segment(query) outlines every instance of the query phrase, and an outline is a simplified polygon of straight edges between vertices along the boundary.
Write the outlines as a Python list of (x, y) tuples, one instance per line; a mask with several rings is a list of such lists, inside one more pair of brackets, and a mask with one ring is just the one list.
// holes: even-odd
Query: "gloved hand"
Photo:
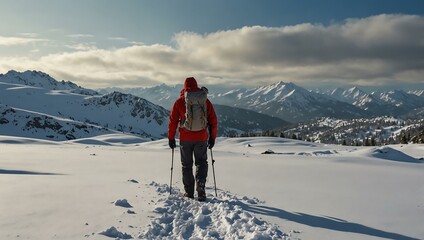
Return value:
[(175, 139), (169, 139), (169, 147), (172, 149), (176, 148), (176, 143)]
[(208, 148), (211, 149), (214, 147), (215, 143), (215, 139), (211, 138), (209, 138), (208, 144)]

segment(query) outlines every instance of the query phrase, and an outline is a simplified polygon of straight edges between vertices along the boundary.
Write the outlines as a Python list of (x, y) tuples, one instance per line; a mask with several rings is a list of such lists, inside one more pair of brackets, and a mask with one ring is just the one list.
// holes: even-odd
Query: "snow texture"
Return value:
[[(219, 197), (214, 196), (212, 172), (210, 167), (206, 186), (208, 201), (204, 202), (183, 198), (180, 190), (183, 186), (179, 158), (179, 149), (175, 149), (174, 174), (171, 197), (169, 194), (169, 172), (172, 154), (165, 139), (135, 144), (124, 139), (132, 139), (131, 135), (115, 134), (90, 138), (97, 144), (82, 144), (76, 141), (60, 142), (8, 136), (0, 136), (0, 183), (0, 239), (62, 239), (66, 240), (83, 239), (123, 239), (127, 238), (158, 239), (283, 239), (289, 240), (340, 239), (356, 240), (393, 239), (411, 240), (424, 238), (424, 223), (422, 219), (424, 208), (424, 190), (422, 186), (424, 179), (423, 144), (388, 145), (383, 147), (358, 147), (320, 144), (295, 140), (269, 137), (247, 138), (218, 138), (214, 149), (215, 169)], [(114, 206), (115, 202), (130, 204), (132, 208)], [(260, 154), (269, 149), (279, 154)], [(108, 141), (119, 138), (124, 141)]]
[[(251, 204), (256, 204), (260, 202), (256, 199), (251, 199), (245, 196), (241, 199), (227, 192), (220, 191), (218, 197), (214, 199), (213, 195), (209, 194), (207, 202), (199, 202), (195, 200), (184, 198), (180, 192), (176, 189), (171, 196), (159, 200), (158, 205), (154, 211), (161, 215), (150, 223), (147, 229), (138, 237), (142, 239), (252, 239), (250, 240), (259, 239), (283, 239), (287, 237), (278, 227), (267, 222), (259, 219), (245, 210), (241, 207)], [(161, 185), (153, 182), (150, 186), (154, 186), (159, 194), (164, 194), (169, 189), (167, 185)]]

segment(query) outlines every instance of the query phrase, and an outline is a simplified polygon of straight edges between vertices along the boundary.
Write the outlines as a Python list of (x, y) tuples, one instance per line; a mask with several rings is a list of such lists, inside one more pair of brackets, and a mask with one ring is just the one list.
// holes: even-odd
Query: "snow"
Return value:
[[(424, 177), (423, 170), (424, 144), (390, 145), (382, 147), (355, 147), (328, 145), (277, 138), (219, 138), (213, 151), (218, 197), (215, 197), (211, 166), (207, 186), (208, 201), (203, 203), (182, 197), (181, 167), (178, 148), (175, 153), (173, 177), (173, 194), (169, 195), (171, 155), (167, 140), (146, 141), (127, 135), (114, 134), (90, 138), (91, 142), (78, 140), (59, 142), (18, 137), (0, 136), (0, 213), (0, 239), (229, 239), (424, 239), (424, 233)], [(128, 203), (132, 208), (115, 205), (118, 201)], [(269, 149), (278, 154), (260, 154)]]
[[(96, 95), (87, 95), (74, 93), (70, 90), (56, 90), (50, 88), (63, 87), (68, 88), (66, 84), (64, 85), (60, 82), (51, 82), (56, 85), (51, 86), (37, 82), (33, 83), (38, 87), (31, 87), (27, 85), (20, 85), (15, 83), (16, 79), (7, 77), (0, 75), (0, 93), (1, 99), (0, 110), (0, 114), (6, 110), (11, 109), (19, 110), (16, 115), (11, 113), (6, 116), (7, 124), (0, 124), (0, 130), (2, 134), (7, 135), (26, 137), (37, 135), (36, 138), (56, 138), (60, 140), (66, 139), (65, 134), (60, 134), (56, 131), (40, 132), (36, 129), (25, 132), (26, 128), (26, 123), (35, 117), (40, 118), (44, 118), (48, 117), (52, 124), (64, 127), (60, 132), (70, 132), (77, 125), (85, 124), (91, 128), (89, 130), (76, 128), (76, 133), (72, 135), (76, 138), (96, 136), (99, 132), (103, 134), (115, 132), (128, 132), (148, 137), (161, 138), (166, 134), (168, 111), (141, 98), (136, 97), (115, 92), (104, 96)], [(34, 79), (24, 80), (31, 85)], [(84, 91), (92, 91), (81, 89), (77, 88), (77, 92)], [(19, 124), (11, 124), (15, 119)], [(31, 75), (33, 72), (24, 72)], [(50, 82), (55, 80), (47, 78)]]
[[(182, 193), (175, 190), (172, 196), (163, 198), (158, 201), (158, 206), (153, 210), (162, 216), (151, 222), (148, 228), (138, 237), (144, 239), (153, 239), (157, 238), (166, 239), (256, 239), (281, 239), (288, 236), (278, 229), (278, 227), (264, 221), (258, 219), (247, 211), (251, 204), (256, 205), (256, 200), (245, 197), (240, 199), (227, 192), (220, 192), (219, 196), (215, 199), (212, 194), (208, 194), (209, 202), (203, 203), (182, 197)], [(159, 194), (164, 195), (164, 191), (158, 190)]]

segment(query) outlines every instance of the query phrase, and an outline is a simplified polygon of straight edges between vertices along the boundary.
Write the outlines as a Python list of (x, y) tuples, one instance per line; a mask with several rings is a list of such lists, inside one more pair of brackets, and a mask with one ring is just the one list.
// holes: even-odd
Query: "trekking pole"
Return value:
[(174, 154), (174, 148), (172, 148), (172, 156), (171, 171), (170, 185), (170, 189), (169, 192), (171, 196), (172, 186), (172, 182), (173, 168)]
[(214, 165), (215, 161), (213, 157), (212, 147), (210, 150), (211, 154), (212, 164), (213, 173), (214, 183), (215, 191), (215, 195), (217, 198), (217, 194), (216, 181), (215, 174)]

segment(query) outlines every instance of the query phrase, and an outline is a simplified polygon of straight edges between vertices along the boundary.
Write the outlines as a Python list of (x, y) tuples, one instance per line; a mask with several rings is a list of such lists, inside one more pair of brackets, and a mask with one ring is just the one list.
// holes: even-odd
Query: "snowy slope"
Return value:
[[(0, 104), (9, 108), (15, 108), (43, 115), (47, 115), (63, 119), (72, 120), (105, 128), (115, 131), (127, 132), (141, 136), (148, 137), (158, 138), (166, 136), (169, 111), (146, 100), (132, 95), (115, 92), (105, 95), (85, 95), (91, 91), (72, 88), (72, 84), (68, 83), (63, 86), (58, 82), (48, 77), (42, 73), (36, 73), (34, 77), (32, 72), (16, 73), (12, 71), (14, 78), (10, 77), (11, 71), (9, 73), (0, 77)], [(26, 85), (11, 82), (19, 81), (25, 81)], [(2, 129), (0, 124), (0, 133), (6, 132)], [(59, 85), (66, 90), (57, 89)], [(33, 78), (25, 79), (29, 75)], [(43, 77), (38, 78), (39, 74)], [(23, 136), (19, 134), (15, 136)], [(88, 134), (87, 137), (92, 135)]]
[(415, 90), (411, 91), (408, 91), (409, 94), (414, 94), (418, 96), (423, 98), (424, 96), (424, 90)]
[[(219, 138), (214, 151), (216, 179), (218, 188), (218, 198), (214, 198), (212, 171), (210, 167), (207, 191), (210, 201), (206, 203), (181, 198), (181, 174), (178, 148), (175, 154), (173, 182), (174, 193), (168, 197), (171, 161), (171, 153), (166, 140), (150, 142), (131, 136), (114, 134), (89, 139), (82, 145), (80, 140), (63, 143), (4, 136), (0, 136), (0, 146), (2, 153), (0, 160), (0, 213), (0, 239), (113, 239), (117, 238), (166, 239), (305, 239), (424, 239), (424, 190), (422, 186), (424, 165), (422, 161), (424, 145), (391, 145), (384, 147), (348, 147), (320, 144), (277, 138)], [(260, 154), (268, 150), (275, 154)]]
[(69, 119), (65, 119), (20, 109), (6, 107), (0, 104), (0, 130), (3, 135), (24, 137), (40, 139), (48, 139), (60, 141), (86, 137), (91, 136), (96, 136), (114, 132), (115, 131), (98, 126), (76, 121)]
[(0, 74), (0, 82), (23, 85), (42, 88), (52, 90), (67, 90), (73, 93), (87, 95), (99, 95), (96, 91), (88, 89), (83, 88), (69, 81), (57, 81), (47, 74), (39, 71), (31, 71), (19, 72), (12, 70), (4, 74)]

